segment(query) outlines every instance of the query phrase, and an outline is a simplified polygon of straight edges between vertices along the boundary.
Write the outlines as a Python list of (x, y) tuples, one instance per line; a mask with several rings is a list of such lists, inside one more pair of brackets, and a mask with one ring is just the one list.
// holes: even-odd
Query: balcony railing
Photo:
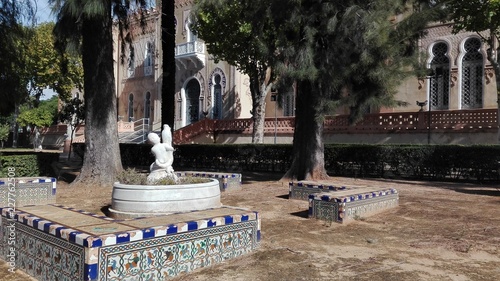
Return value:
[[(410, 133), (426, 133), (430, 130), (434, 133), (461, 133), (498, 132), (498, 109), (481, 109), (479, 110), (436, 111), (430, 112), (411, 112), (368, 114), (361, 121), (354, 125), (349, 125), (348, 115), (328, 116), (324, 122), (324, 135), (341, 133), (356, 134), (387, 134)], [(252, 135), (253, 123), (252, 119), (242, 119), (222, 120), (204, 119), (198, 122), (174, 131), (174, 143), (179, 144), (192, 142), (200, 135), (236, 134), (241, 135)], [(282, 136), (286, 135), (293, 136), (295, 125), (295, 117), (280, 117), (278, 118), (266, 118), (264, 125), (264, 134), (270, 135), (276, 133)], [(127, 132), (132, 133), (140, 130), (147, 132), (152, 129), (160, 131), (160, 123), (155, 123), (151, 129), (149, 122), (141, 119), (136, 122), (118, 122), (118, 132), (123, 133)], [(66, 124), (61, 124), (42, 129), (41, 135), (58, 134), (62, 135), (66, 133)], [(80, 125), (77, 131), (77, 135), (82, 135), (86, 126)]]
[[(324, 122), (324, 134), (345, 133), (363, 134), (400, 133), (423, 133), (432, 130), (432, 132), (496, 132), (498, 128), (497, 117), (498, 119), (498, 109), (482, 109), (478, 110), (434, 111), (429, 114), (429, 112), (409, 112), (368, 114), (359, 122), (354, 125), (349, 125), (349, 115), (328, 116)], [(214, 135), (223, 133), (248, 134), (252, 134), (253, 120), (247, 119), (219, 120), (205, 119), (175, 131), (174, 134), (174, 143), (178, 144), (191, 142), (196, 137), (203, 134), (210, 134)], [(274, 133), (283, 134), (293, 134), (295, 125), (295, 117), (281, 117), (279, 118), (266, 118), (264, 126), (264, 134), (270, 134)]]
[(205, 44), (201, 42), (195, 41), (193, 42), (189, 42), (178, 44), (176, 45), (175, 50), (175, 57), (180, 57), (193, 55), (198, 54), (204, 54), (205, 52)]

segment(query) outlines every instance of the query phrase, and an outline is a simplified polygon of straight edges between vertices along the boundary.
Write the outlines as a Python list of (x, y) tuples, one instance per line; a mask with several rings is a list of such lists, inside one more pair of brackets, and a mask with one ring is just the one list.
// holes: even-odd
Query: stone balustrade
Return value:
[[(407, 112), (368, 114), (360, 121), (354, 125), (349, 124), (349, 115), (344, 115), (328, 116), (324, 122), (324, 134), (347, 133), (355, 134), (358, 133), (362, 134), (413, 133), (426, 133), (430, 129), (434, 132), (460, 132), (464, 133), (473, 132), (495, 132), (498, 128), (498, 109), (479, 109), (473, 110), (439, 111)], [(176, 144), (187, 143), (197, 136), (204, 134), (225, 134), (234, 133), (243, 135), (252, 133), (253, 123), (251, 119), (216, 120), (204, 119), (204, 120), (177, 130), (174, 133), (174, 141)], [(271, 134), (275, 133), (283, 135), (293, 134), (295, 125), (295, 117), (280, 117), (278, 118), (266, 118), (264, 126), (264, 134)]]

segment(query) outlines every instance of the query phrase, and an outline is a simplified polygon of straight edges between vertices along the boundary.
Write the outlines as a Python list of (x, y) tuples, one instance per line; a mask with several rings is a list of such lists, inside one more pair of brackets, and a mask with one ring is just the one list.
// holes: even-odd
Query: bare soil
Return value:
[[(308, 202), (288, 199), (288, 184), (278, 181), (281, 175), (265, 173), (243, 174), (243, 190), (222, 193), (222, 201), (224, 205), (243, 207), (261, 212), (262, 239), (259, 249), (250, 254), (180, 276), (173, 280), (221, 280), (248, 281), (261, 280), (270, 281), (287, 280), (367, 280), (371, 281), (430, 280), (454, 281), (481, 280), (495, 281), (500, 279), (500, 190), (498, 186), (466, 183), (418, 182), (395, 180), (339, 178), (331, 178), (333, 183), (347, 185), (362, 185), (397, 188), (400, 195), (400, 206), (377, 215), (360, 219), (348, 225), (344, 225), (307, 218)], [(57, 203), (101, 214), (110, 203), (112, 188), (97, 190), (91, 187), (77, 187), (59, 180), (57, 192)], [(0, 262), (0, 280), (18, 281), (33, 280), (22, 272), (8, 273), (6, 263)]]

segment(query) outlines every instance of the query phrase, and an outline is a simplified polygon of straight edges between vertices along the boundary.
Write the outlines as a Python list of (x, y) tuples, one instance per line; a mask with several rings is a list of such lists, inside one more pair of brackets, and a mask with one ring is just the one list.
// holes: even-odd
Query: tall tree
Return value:
[[(351, 110), (351, 120), (356, 122), (370, 106), (392, 106), (398, 103), (394, 98), (397, 84), (411, 74), (410, 68), (416, 60), (411, 59), (417, 53), (416, 39), (428, 21), (436, 19), (435, 10), (422, 7), (411, 9), (416, 1), (393, 0), (361, 1), (357, 0), (339, 1), (286, 0), (274, 2), (274, 9), (281, 12), (281, 16), (277, 15), (275, 24), (283, 28), (281, 35), (283, 64), (278, 68), (283, 77), (282, 81), (297, 81), (296, 118), (293, 147), (293, 164), (283, 178), (301, 180), (315, 180), (328, 178), (324, 165), (323, 122), (324, 116), (340, 106), (348, 106)], [(392, 20), (396, 15), (400, 15), (402, 19)]]
[(69, 125), (71, 133), (70, 134), (70, 142), (68, 154), (68, 160), (71, 158), (72, 146), (76, 131), (79, 127), (85, 120), (85, 108), (83, 102), (77, 96), (69, 101), (65, 102), (58, 115), (59, 121), (63, 122)]
[(75, 183), (97, 186), (111, 185), (115, 180), (117, 174), (122, 168), (118, 139), (117, 124), (117, 115), (113, 66), (113, 38), (112, 33), (113, 19), (116, 19), (120, 37), (122, 42), (130, 42), (130, 35), (126, 31), (128, 27), (130, 12), (135, 7), (138, 15), (143, 19), (142, 12), (146, 5), (146, 0), (129, 1), (113, 0), (50, 0), (57, 14), (57, 22), (54, 30), (58, 43), (58, 47), (63, 50), (70, 47), (77, 50), (81, 50), (84, 74), (84, 103), (86, 108), (85, 131), (85, 148), (83, 165), (79, 176), (75, 179)]
[(24, 62), (27, 37), (26, 30), (22, 25), (23, 22), (28, 24), (34, 20), (33, 6), (31, 1), (22, 1), (0, 0), (0, 90), (0, 101), (0, 115), (6, 116), (15, 111), (15, 108), (28, 97), (28, 93), (26, 89), (25, 66)]
[(34, 107), (35, 99), (34, 97), (31, 97), (31, 101), (22, 105), (20, 108), (20, 113), (16, 121), (22, 126), (32, 126), (41, 128), (50, 126), (57, 122), (58, 96), (55, 95), (50, 98), (51, 99), (40, 101), (38, 107)]
[(35, 107), (39, 102), (40, 98), (47, 87), (54, 89), (62, 100), (69, 100), (73, 89), (77, 89), (82, 90), (83, 84), (83, 69), (81, 59), (78, 54), (65, 52), (60, 54), (55, 48), (54, 43), (53, 29), (55, 24), (51, 22), (43, 23), (33, 28), (26, 49), (26, 65), (28, 82), (28, 86), (31, 95), (35, 97)]
[(162, 124), (168, 124), (170, 128), (174, 128), (175, 108), (175, 72), (176, 68), (175, 63), (175, 24), (176, 26), (174, 11), (175, 13), (175, 1), (158, 1), (160, 2), (162, 14), (161, 20), (162, 56), (162, 100), (161, 113)]
[[(498, 116), (500, 116), (500, 0), (442, 0), (445, 4), (444, 6), (449, 14), (448, 20), (453, 21), (453, 32), (457, 33), (461, 31), (465, 31), (476, 32), (488, 46), (487, 51), (487, 58), (494, 70), (497, 90)], [(500, 126), (499, 128), (497, 139), (500, 141)], [(500, 118), (497, 118), (500, 125)]]
[(253, 126), (252, 143), (263, 143), (266, 97), (271, 90), (275, 78), (273, 66), (276, 60), (276, 35), (279, 26), (274, 26), (272, 21), (271, 0), (197, 0), (192, 12), (193, 20), (192, 28), (207, 45), (207, 51), (213, 56), (216, 61), (225, 61), (235, 66), (243, 73), (249, 76), (252, 101), (252, 112)]

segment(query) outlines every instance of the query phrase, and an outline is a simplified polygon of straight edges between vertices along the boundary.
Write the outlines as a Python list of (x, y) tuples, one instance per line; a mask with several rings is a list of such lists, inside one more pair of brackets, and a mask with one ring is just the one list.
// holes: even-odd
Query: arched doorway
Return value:
[(188, 125), (196, 122), (199, 120), (200, 112), (200, 86), (199, 82), (195, 79), (191, 79), (187, 84), (185, 89), (186, 107), (186, 125)]

